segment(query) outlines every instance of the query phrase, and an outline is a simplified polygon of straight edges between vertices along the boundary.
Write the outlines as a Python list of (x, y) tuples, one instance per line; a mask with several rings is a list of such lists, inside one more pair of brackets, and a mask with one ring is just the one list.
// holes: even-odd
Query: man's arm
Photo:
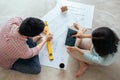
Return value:
[[(21, 45), (13, 45), (19, 47), (19, 50), (18, 50), (20, 54), (19, 55), (21, 58), (27, 59), (27, 58), (33, 57), (33, 56), (37, 55), (42, 48), (48, 40), (51, 40), (53, 36), (52, 36), (52, 34), (49, 34), (48, 36), (46, 36), (46, 39), (40, 43), (35, 47), (34, 48), (29, 48), (28, 45), (26, 45), (23, 43)], [(23, 45), (22, 45), (23, 44)], [(22, 46), (22, 47), (21, 47)]]
[(46, 37), (46, 39), (44, 41), (37, 45), (38, 50), (42, 50), (41, 49), (45, 44), (45, 43), (53, 38), (53, 35), (52, 34), (48, 34)]

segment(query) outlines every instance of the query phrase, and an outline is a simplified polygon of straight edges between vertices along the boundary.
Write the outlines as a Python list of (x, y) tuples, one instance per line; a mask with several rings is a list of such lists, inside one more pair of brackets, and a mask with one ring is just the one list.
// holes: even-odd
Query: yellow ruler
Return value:
[[(47, 41), (47, 45), (48, 49), (49, 59), (52, 60), (54, 59), (52, 49), (52, 45), (51, 41)], [(49, 22), (45, 21), (45, 25), (46, 35), (48, 35), (49, 34), (49, 30), (48, 23)]]

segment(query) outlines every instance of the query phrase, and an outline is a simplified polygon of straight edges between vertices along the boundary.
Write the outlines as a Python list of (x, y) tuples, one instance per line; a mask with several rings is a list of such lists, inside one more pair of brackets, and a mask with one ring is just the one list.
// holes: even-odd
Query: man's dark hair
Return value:
[(45, 25), (43, 21), (37, 18), (29, 17), (30, 18), (26, 18), (21, 24), (19, 28), (19, 33), (22, 35), (30, 37), (33, 37), (38, 35), (42, 32), (43, 32)]
[(119, 39), (115, 33), (110, 29), (107, 27), (102, 27), (95, 29), (92, 33), (92, 39), (93, 45), (95, 49), (95, 50), (99, 55), (99, 56), (103, 57), (109, 54), (115, 54), (113, 53), (117, 52), (117, 48), (119, 40)]

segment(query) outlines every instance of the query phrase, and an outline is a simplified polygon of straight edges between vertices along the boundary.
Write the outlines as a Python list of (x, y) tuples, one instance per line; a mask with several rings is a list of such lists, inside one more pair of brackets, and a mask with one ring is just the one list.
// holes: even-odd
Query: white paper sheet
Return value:
[(71, 20), (72, 20), (73, 23), (76, 22), (80, 24), (82, 26), (88, 28), (92, 28), (92, 24), (94, 12), (94, 6), (92, 5), (88, 5), (80, 3), (73, 2), (65, 0), (59, 0), (57, 4), (58, 9), (60, 9), (60, 7), (65, 6), (69, 7), (68, 8), (67, 14), (68, 13), (67, 15), (69, 15)]
[[(62, 0), (58, 0), (56, 7), (43, 17), (42, 20), (47, 21), (48, 21), (50, 31), (54, 36), (53, 40), (52, 41), (53, 52), (54, 60), (52, 61), (50, 61), (48, 55), (47, 46), (46, 44), (40, 52), (39, 55), (40, 59), (40, 63), (43, 65), (52, 67), (60, 69), (59, 65), (60, 63), (64, 63), (65, 64), (65, 68), (63, 69), (66, 69), (68, 60), (68, 57), (69, 55), (66, 50), (65, 42), (68, 26), (70, 26), (75, 22), (79, 23), (81, 26), (85, 26), (87, 28), (91, 28), (92, 26), (92, 22), (94, 10), (94, 6), (87, 5), (73, 2)], [(61, 13), (61, 9), (60, 11), (61, 6), (64, 6), (62, 5), (66, 5), (68, 6), (68, 10), (67, 13)]]

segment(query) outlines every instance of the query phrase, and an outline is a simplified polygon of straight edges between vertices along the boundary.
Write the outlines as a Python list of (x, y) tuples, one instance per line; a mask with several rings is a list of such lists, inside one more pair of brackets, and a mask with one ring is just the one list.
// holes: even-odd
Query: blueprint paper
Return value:
[[(72, 23), (76, 23), (75, 22), (87, 28), (92, 28), (92, 23), (94, 10), (94, 6), (90, 5), (83, 4), (79, 3), (72, 2), (64, 0), (58, 0), (56, 7), (54, 8), (49, 12), (41, 19), (44, 21), (48, 21), (48, 24), (50, 31), (54, 36), (52, 42), (53, 53), (54, 59), (53, 61), (50, 61), (48, 55), (47, 44), (45, 45), (39, 53), (40, 62), (42, 65), (49, 66), (55, 68), (60, 69), (59, 66), (60, 63), (64, 63), (65, 65), (64, 69), (68, 68), (67, 67), (67, 64), (69, 55), (66, 50), (65, 42), (68, 28), (70, 26), (74, 24)], [(66, 5), (68, 6), (68, 11), (65, 13), (61, 13), (61, 9), (60, 11), (61, 6), (63, 6)]]

